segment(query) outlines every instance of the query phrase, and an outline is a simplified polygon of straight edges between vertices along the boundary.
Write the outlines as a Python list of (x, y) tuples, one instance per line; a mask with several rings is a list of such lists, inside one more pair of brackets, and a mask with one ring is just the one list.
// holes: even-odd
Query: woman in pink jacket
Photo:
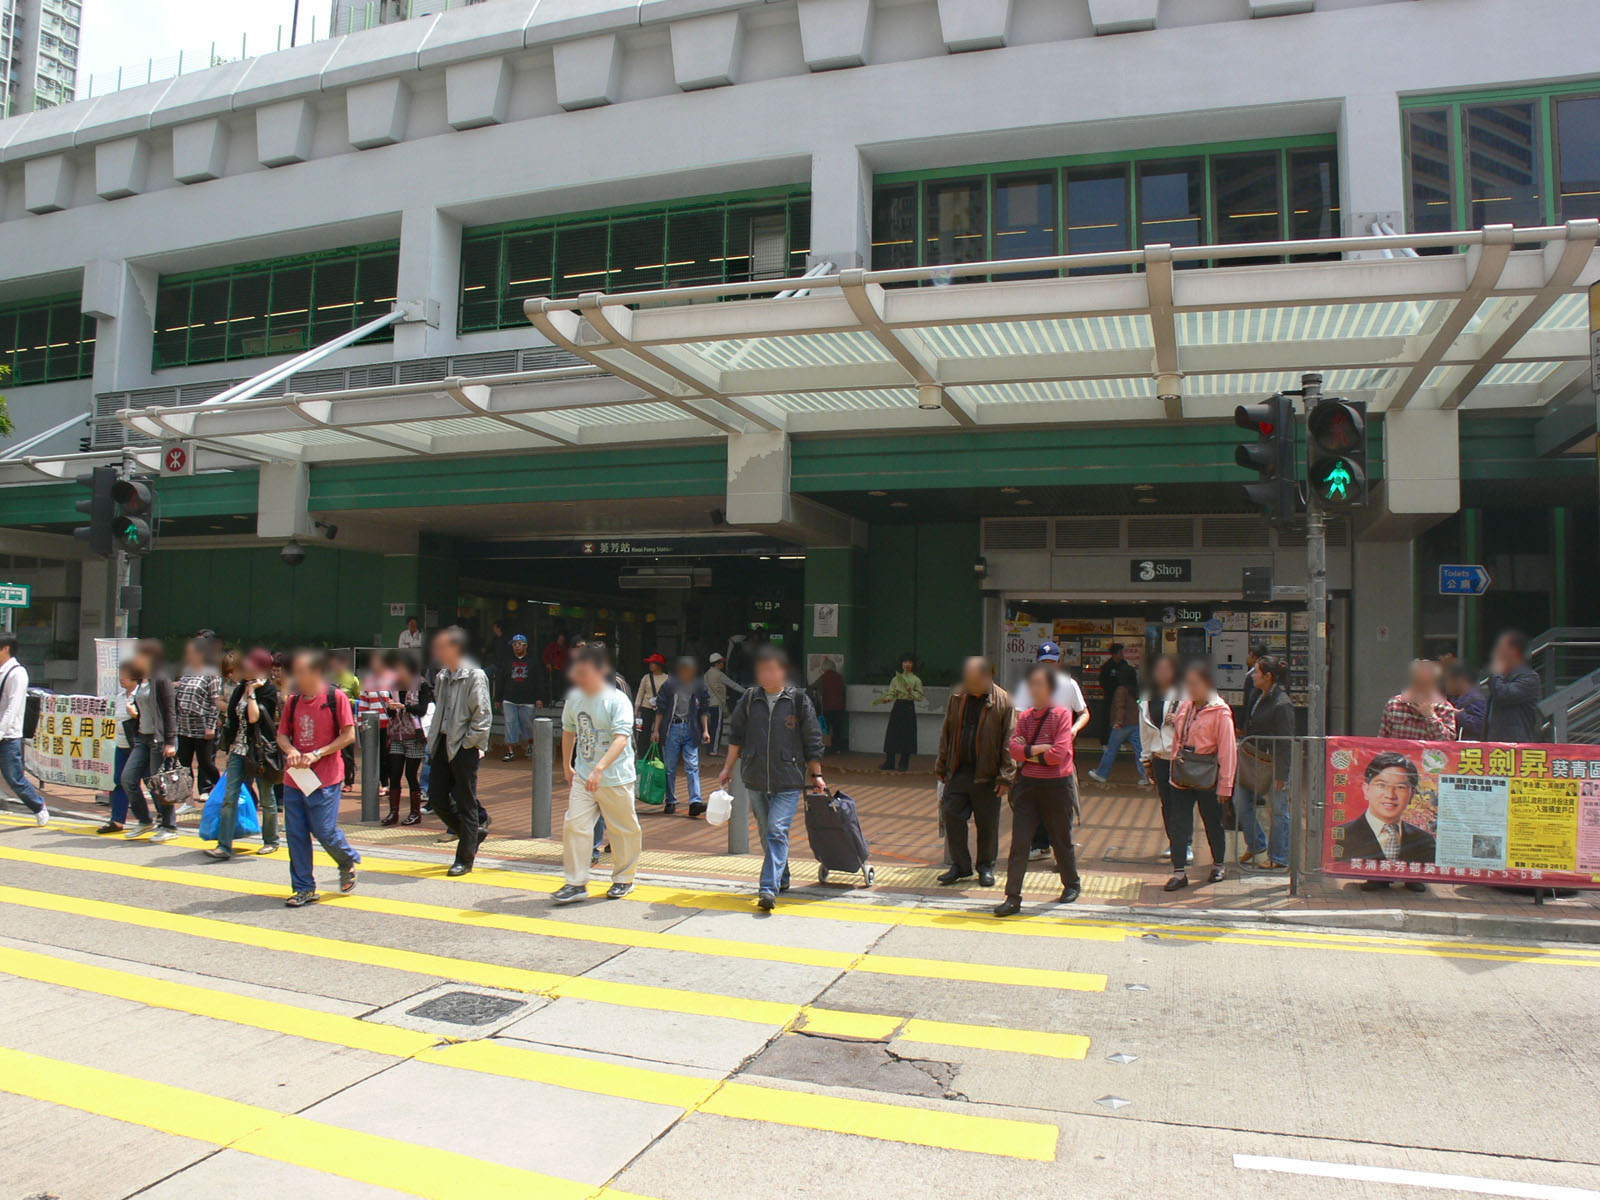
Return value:
[[(1215, 691), (1213, 670), (1208, 662), (1195, 662), (1187, 668), (1184, 679), (1184, 699), (1167, 719), (1174, 734), (1174, 759), (1171, 770), (1172, 809), (1168, 815), (1169, 848), (1174, 873), (1164, 886), (1164, 891), (1177, 891), (1189, 885), (1185, 869), (1188, 848), (1193, 836), (1194, 810), (1198, 803), (1213, 861), (1208, 881), (1214, 883), (1224, 880), (1226, 850), (1221, 801), (1233, 794), (1237, 762), (1237, 748), (1232, 709)], [(1209, 785), (1180, 781), (1184, 775), (1213, 778)]]
[(1028, 672), (1027, 685), (1031, 706), (1017, 715), (1009, 745), (1011, 757), (1021, 765), (1010, 795), (1013, 818), (1005, 900), (994, 909), (995, 916), (1011, 916), (1021, 911), (1021, 893), (1034, 834), (1042, 821), (1049, 834), (1063, 887), (1059, 903), (1073, 903), (1081, 894), (1072, 829), (1076, 800), (1074, 769), (1074, 712), (1055, 705), (1056, 671), (1053, 663), (1039, 662)]

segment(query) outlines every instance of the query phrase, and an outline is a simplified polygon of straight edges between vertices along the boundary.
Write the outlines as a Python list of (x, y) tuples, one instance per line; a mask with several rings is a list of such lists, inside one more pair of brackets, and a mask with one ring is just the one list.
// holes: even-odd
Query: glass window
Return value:
[(351, 327), (371, 321), (391, 311), (397, 299), (398, 256), (394, 254), (369, 254), (361, 256), (358, 266), (357, 289), (357, 307)]
[(190, 317), (189, 310), (192, 289), (187, 285), (165, 285), (158, 289), (154, 342), (155, 367), (178, 365), (186, 360)]
[(352, 259), (315, 264), (313, 278), (313, 317), (312, 338), (313, 344), (321, 344), (352, 328), (353, 314), (356, 301), (356, 262)]
[(1002, 177), (995, 181), (994, 218), (994, 257), (999, 260), (1050, 256), (1058, 253), (1056, 198), (1056, 172)]
[(907, 183), (874, 188), (872, 222), (872, 268), (880, 270), (907, 268), (918, 265), (917, 195), (919, 190), (915, 184)]
[(268, 313), (272, 278), (268, 272), (234, 278), (229, 303), (227, 326), (226, 357), (230, 359), (257, 357), (267, 354), (266, 338)]
[(1176, 246), (1196, 246), (1204, 243), (1204, 210), (1205, 184), (1201, 159), (1141, 163), (1138, 167), (1139, 235), (1141, 246), (1166, 243)]
[(1094, 253), (1131, 249), (1130, 224), (1130, 198), (1127, 165), (1119, 164), (1111, 166), (1072, 168), (1067, 171), (1066, 194), (1067, 250), (1071, 254)]
[[(1284, 222), (1282, 208), (1282, 153), (1274, 151), (1222, 156), (1211, 159), (1214, 206), (1214, 238), (1217, 243), (1224, 244), (1277, 241), (1284, 237)], [(1224, 260), (1230, 265), (1280, 261), (1275, 255), (1249, 259)]]
[(17, 316), (16, 347), (12, 365), (11, 381), (17, 385), (39, 383), (45, 380), (49, 338), (50, 311), (48, 306), (40, 305), (21, 310)]
[[(502, 286), (500, 264), (502, 245), (509, 253), (513, 239), (490, 235), (463, 238), (461, 276), (462, 291), (459, 324), (463, 331), (495, 328), (499, 324)], [(549, 289), (548, 248), (543, 283), (526, 283), (527, 295), (541, 294), (538, 289)], [(506, 290), (514, 296), (517, 290), (507, 281)], [(550, 235), (544, 234), (547, 243)]]
[(1452, 109), (1410, 110), (1406, 115), (1407, 162), (1410, 177), (1411, 227), (1413, 232), (1443, 232), (1451, 230), (1457, 223), (1453, 210), (1454, 182), (1453, 130)]
[(1542, 172), (1539, 151), (1538, 105), (1533, 101), (1464, 107), (1463, 111), (1472, 227), (1498, 223), (1532, 226), (1543, 224), (1545, 218), (1540, 182)]
[(271, 307), (268, 320), (267, 354), (290, 354), (309, 349), (310, 315), (313, 269), (309, 265), (275, 271), (271, 278)]
[(499, 299), (502, 286), (494, 275), (486, 277), (486, 291), (475, 295), (481, 297), (483, 315), (476, 328), (512, 327), (526, 322), (523, 301), (550, 293), (553, 274), (552, 256), (555, 236), (551, 230), (535, 232), (510, 235), (504, 238), (504, 270), (503, 299)]
[(929, 183), (924, 186), (924, 265), (982, 262), (989, 258), (987, 242), (988, 223), (985, 179)]
[(655, 215), (616, 221), (611, 228), (609, 290), (626, 291), (661, 287), (665, 275), (667, 222), (663, 216)]
[(227, 278), (196, 281), (192, 294), (188, 352), (185, 361), (193, 364), (225, 360), (227, 341), (226, 335), (229, 309), (230, 282)]
[(556, 295), (570, 295), (605, 290), (609, 229), (604, 224), (560, 228), (556, 237)]
[(1600, 95), (1562, 99), (1555, 103), (1554, 112), (1558, 168), (1559, 222), (1600, 217)]
[(89, 377), (93, 370), (95, 320), (81, 313), (81, 297), (77, 295), (24, 302), (0, 308), (0, 368), (10, 372), (4, 378), (15, 385), (72, 380)]
[(723, 283), (725, 209), (670, 213), (667, 223), (667, 242), (666, 285), (673, 287)]
[(1337, 153), (1334, 147), (1292, 150), (1288, 154), (1289, 194), (1290, 209), (1289, 236), (1296, 240), (1338, 237), (1341, 233), (1341, 213), (1337, 173)]
[(809, 199), (798, 199), (789, 204), (788, 234), (790, 247), (789, 262), (789, 273), (791, 277), (797, 277), (804, 274), (808, 267), (808, 260), (811, 250), (811, 205)]

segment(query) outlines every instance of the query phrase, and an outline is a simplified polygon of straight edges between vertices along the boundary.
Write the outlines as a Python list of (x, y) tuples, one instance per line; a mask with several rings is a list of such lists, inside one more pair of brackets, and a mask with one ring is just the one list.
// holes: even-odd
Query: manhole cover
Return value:
[(491, 1024), (524, 1006), (522, 1002), (499, 996), (465, 991), (451, 991), (407, 1010), (406, 1015), (432, 1021), (469, 1026), (479, 1026)]

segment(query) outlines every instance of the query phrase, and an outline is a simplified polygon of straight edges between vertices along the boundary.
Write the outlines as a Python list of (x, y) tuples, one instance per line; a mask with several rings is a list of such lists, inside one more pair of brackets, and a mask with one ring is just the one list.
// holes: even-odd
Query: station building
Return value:
[[(1293, 532), (1272, 532), (1244, 500), (1231, 410), (1320, 371), (1328, 392), (1368, 402), (1373, 436), (1371, 509), (1331, 525), (1332, 727), (1369, 731), (1413, 654), (1455, 648), (1477, 659), (1495, 628), (1568, 626), (1600, 607), (1595, 432), (1585, 291), (1600, 275), (1600, 81), (1586, 0), (495, 0), (0, 121), (0, 357), (15, 435), (0, 468), (0, 577), (34, 585), (18, 627), (58, 688), (92, 675), (92, 639), (111, 630), (117, 580), (70, 535), (88, 466), (117, 461), (154, 473), (173, 446), (194, 472), (159, 479), (158, 549), (137, 564), (139, 631), (173, 636), (207, 625), (232, 638), (390, 646), (409, 616), (527, 634), (600, 633), (616, 641), (630, 675), (645, 652), (711, 651), (750, 631), (838, 661), (852, 685), (882, 683), (908, 651), (932, 685), (949, 683), (972, 651), (1018, 666), (1028, 630), (1059, 632), (1089, 668), (1113, 638), (1151, 652), (1241, 631), (1277, 638), (1303, 671), (1305, 545)], [(1495, 582), (1482, 600), (1439, 595), (1437, 565), (1483, 562)]]

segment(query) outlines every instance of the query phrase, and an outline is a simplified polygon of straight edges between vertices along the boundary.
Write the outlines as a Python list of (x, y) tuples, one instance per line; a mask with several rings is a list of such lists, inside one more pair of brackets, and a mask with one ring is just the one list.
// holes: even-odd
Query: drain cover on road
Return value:
[(489, 994), (458, 990), (449, 992), (406, 1010), (406, 1015), (432, 1021), (469, 1026), (479, 1026), (492, 1024), (524, 1006), (523, 1002)]
[(1133, 1101), (1113, 1095), (1109, 1094), (1096, 1099), (1095, 1103), (1111, 1109), (1116, 1110), (1129, 1106)]

